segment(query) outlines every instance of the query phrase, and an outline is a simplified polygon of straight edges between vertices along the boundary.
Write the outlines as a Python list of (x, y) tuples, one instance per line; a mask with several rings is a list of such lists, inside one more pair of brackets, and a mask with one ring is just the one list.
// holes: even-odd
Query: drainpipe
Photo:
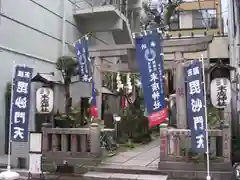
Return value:
[[(229, 51), (230, 65), (234, 67), (237, 67), (235, 52), (234, 31), (234, 14), (233, 12), (234, 4), (233, 0), (229, 0), (231, 1), (228, 1), (228, 29), (229, 47)], [(232, 101), (231, 105), (233, 117), (232, 118), (232, 132), (233, 136), (236, 136), (238, 133), (238, 122), (237, 107), (236, 109), (237, 103), (237, 97), (238, 95), (235, 90), (236, 90), (236, 86), (233, 82), (232, 84), (232, 90), (233, 88), (232, 95)], [(235, 79), (235, 72), (230, 71), (230, 80)]]
[(65, 0), (62, 0), (63, 8), (62, 7), (63, 12), (62, 21), (62, 52), (61, 50), (62, 56), (65, 54), (65, 48), (66, 34), (66, 24), (65, 26), (66, 17), (65, 2)]

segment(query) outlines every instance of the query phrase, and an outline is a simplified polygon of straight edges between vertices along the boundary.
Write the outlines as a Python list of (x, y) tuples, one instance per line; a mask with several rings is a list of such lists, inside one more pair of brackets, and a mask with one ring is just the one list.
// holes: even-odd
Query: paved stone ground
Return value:
[[(156, 139), (149, 143), (145, 145), (141, 145), (135, 149), (129, 150), (125, 152), (121, 152), (115, 156), (105, 159), (100, 166), (100, 167), (104, 168), (102, 172), (88, 172), (83, 176), (92, 179), (111, 179), (116, 180), (114, 179), (120, 180), (118, 179), (135, 180), (166, 180), (168, 176), (164, 175), (153, 175), (150, 173), (144, 174), (146, 170), (147, 171), (151, 170), (155, 171), (158, 167), (160, 152), (160, 140), (161, 139), (157, 138)], [(125, 172), (123, 171), (128, 170), (130, 169), (134, 171), (137, 170), (138, 173), (134, 172)], [(119, 169), (123, 172), (116, 172), (115, 168)]]
[(113, 157), (108, 158), (101, 163), (104, 164), (111, 165), (130, 166), (138, 166), (152, 168), (156, 169), (158, 167), (160, 152), (160, 140), (161, 139), (157, 138), (156, 139), (149, 143), (144, 145), (142, 145), (132, 150), (128, 150), (127, 152), (121, 152), (117, 155)]

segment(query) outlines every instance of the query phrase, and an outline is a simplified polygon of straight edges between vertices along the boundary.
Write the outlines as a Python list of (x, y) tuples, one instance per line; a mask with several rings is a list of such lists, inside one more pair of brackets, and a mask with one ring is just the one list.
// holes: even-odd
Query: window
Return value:
[(203, 10), (193, 10), (192, 13), (192, 17), (193, 29), (197, 29), (209, 27), (207, 28), (216, 28), (217, 26), (217, 20), (216, 9), (205, 9)]
[(179, 20), (179, 25), (180, 29), (192, 29), (193, 27), (192, 19), (193, 19), (192, 15), (192, 11), (182, 11), (181, 13), (180, 11)]
[(240, 25), (240, 1), (237, 1), (237, 21), (239, 27)]
[(169, 22), (171, 22), (169, 26), (170, 28), (170, 30), (178, 30), (179, 28), (179, 13), (177, 13), (171, 17), (171, 21)]
[(177, 13), (171, 18), (171, 22), (170, 26), (171, 30), (186, 29), (202, 29), (207, 27), (210, 28), (217, 28), (217, 20), (216, 9), (203, 9), (201, 10), (193, 10), (181, 11)]

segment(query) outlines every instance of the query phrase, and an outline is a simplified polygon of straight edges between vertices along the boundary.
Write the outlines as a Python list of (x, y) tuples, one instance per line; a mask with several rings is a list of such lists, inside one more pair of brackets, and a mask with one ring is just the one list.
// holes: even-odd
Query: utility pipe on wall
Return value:
[(62, 52), (61, 50), (62, 56), (65, 54), (65, 49), (66, 35), (66, 24), (65, 26), (66, 18), (66, 11), (65, 4), (65, 0), (62, 0), (62, 4), (63, 6), (62, 11), (63, 9), (62, 24)]

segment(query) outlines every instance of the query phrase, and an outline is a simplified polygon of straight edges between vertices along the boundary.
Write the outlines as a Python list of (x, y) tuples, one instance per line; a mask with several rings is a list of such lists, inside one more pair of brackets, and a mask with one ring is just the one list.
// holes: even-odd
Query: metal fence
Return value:
[(81, 10), (87, 9), (88, 8), (92, 8), (104, 6), (113, 6), (117, 9), (123, 14), (127, 16), (128, 9), (128, 5), (127, 0), (74, 0), (73, 10), (76, 14), (76, 11)]

